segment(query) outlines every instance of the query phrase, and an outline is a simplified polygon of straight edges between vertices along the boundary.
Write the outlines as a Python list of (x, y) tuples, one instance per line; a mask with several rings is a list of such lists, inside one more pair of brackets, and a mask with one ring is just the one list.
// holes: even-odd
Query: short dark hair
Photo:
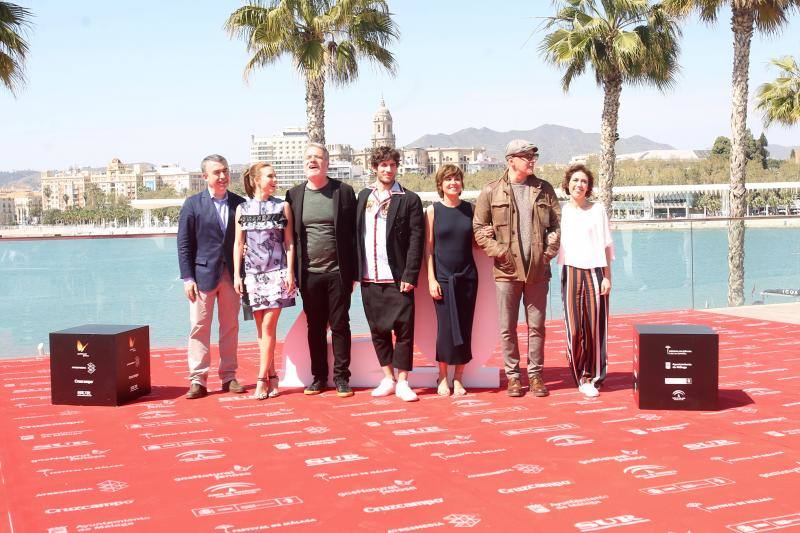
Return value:
[(395, 163), (399, 165), (400, 161), (400, 154), (398, 150), (387, 146), (381, 146), (372, 149), (370, 157), (370, 166), (373, 168), (377, 168), (381, 162), (389, 160), (394, 160)]
[(255, 182), (258, 178), (262, 169), (267, 168), (274, 168), (270, 164), (263, 162), (257, 162), (249, 167), (242, 175), (243, 182), (246, 194), (251, 199), (255, 197), (256, 190), (256, 186)]
[(436, 189), (441, 199), (444, 195), (442, 186), (445, 179), (452, 177), (457, 177), (461, 182), (463, 187), (464, 178), (462, 169), (456, 165), (449, 163), (440, 166), (435, 175)]
[(228, 165), (227, 159), (218, 154), (212, 154), (205, 157), (201, 162), (200, 168), (202, 174), (205, 174), (205, 168), (206, 162), (211, 161), (221, 163), (227, 167)]
[(561, 185), (562, 190), (569, 196), (569, 183), (572, 175), (578, 172), (582, 172), (587, 176), (588, 182), (586, 197), (590, 197), (592, 193), (594, 182), (594, 178), (593, 173), (583, 164), (580, 163), (571, 165), (566, 169), (565, 174), (562, 180)]

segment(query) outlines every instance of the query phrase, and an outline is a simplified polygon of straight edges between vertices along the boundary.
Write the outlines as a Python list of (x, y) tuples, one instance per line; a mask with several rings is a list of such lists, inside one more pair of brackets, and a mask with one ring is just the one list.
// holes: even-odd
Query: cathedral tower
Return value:
[(393, 119), (382, 97), (379, 108), (376, 113), (373, 120), (372, 148), (383, 146), (395, 147), (395, 135), (393, 132)]

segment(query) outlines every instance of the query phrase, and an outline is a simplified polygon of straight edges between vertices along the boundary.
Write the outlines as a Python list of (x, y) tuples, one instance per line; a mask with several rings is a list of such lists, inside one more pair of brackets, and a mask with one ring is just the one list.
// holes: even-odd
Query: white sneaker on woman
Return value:
[(379, 384), (371, 393), (371, 397), (382, 397), (387, 396), (394, 392), (395, 388), (395, 383), (393, 379), (386, 377), (384, 377)]
[(580, 385), (578, 389), (583, 394), (587, 397), (595, 397), (599, 396), (599, 392), (591, 382), (585, 382)]
[(397, 397), (406, 402), (410, 402), (418, 400), (417, 394), (412, 390), (406, 380), (402, 380), (397, 382), (395, 393)]

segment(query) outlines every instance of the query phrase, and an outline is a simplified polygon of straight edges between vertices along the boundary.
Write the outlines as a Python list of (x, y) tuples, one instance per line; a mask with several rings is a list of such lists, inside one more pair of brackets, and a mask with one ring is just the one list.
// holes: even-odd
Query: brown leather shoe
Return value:
[(522, 386), (518, 378), (508, 378), (508, 384), (507, 393), (509, 397), (519, 397), (523, 396)]
[(192, 383), (189, 390), (186, 395), (186, 399), (194, 399), (201, 398), (207, 396), (207, 389), (203, 386), (198, 383)]
[(532, 394), (537, 397), (545, 397), (549, 395), (549, 391), (544, 383), (541, 374), (537, 374), (530, 377), (529, 380), (530, 385), (529, 389)]
[(228, 381), (222, 385), (222, 390), (225, 392), (230, 392), (239, 394), (245, 392), (245, 388), (237, 382), (235, 378), (229, 381)]

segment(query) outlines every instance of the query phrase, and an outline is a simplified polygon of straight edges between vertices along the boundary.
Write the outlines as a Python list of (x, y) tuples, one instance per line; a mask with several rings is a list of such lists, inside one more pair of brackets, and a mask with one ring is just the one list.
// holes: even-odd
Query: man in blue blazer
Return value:
[(180, 275), (184, 282), (184, 292), (190, 303), (190, 317), (191, 327), (188, 345), (188, 359), (190, 387), (186, 397), (192, 399), (207, 396), (207, 377), (210, 366), (210, 337), (215, 301), (218, 305), (219, 339), (219, 375), (223, 391), (241, 393), (245, 391), (236, 379), (238, 336), (238, 318), (240, 299), (233, 286), (233, 247), (235, 236), (235, 214), (237, 206), (246, 200), (227, 190), (230, 182), (228, 163), (224, 157), (215, 154), (205, 157), (201, 164), (202, 175), (207, 185), (206, 189), (186, 199), (180, 212), (177, 241)]

